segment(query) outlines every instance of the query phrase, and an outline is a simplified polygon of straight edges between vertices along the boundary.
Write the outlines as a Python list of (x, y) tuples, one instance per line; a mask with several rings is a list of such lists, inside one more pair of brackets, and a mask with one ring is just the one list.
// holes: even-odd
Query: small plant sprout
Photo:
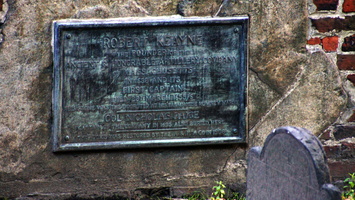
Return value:
[(355, 194), (355, 173), (349, 173), (350, 177), (345, 179), (344, 182), (345, 183), (344, 188), (343, 186), (344, 191), (342, 195), (342, 199), (345, 200), (354, 200)]
[(223, 181), (216, 181), (216, 183), (217, 185), (212, 187), (213, 192), (212, 195), (211, 200), (223, 200), (225, 195), (225, 190), (223, 189), (227, 187), (221, 182)]

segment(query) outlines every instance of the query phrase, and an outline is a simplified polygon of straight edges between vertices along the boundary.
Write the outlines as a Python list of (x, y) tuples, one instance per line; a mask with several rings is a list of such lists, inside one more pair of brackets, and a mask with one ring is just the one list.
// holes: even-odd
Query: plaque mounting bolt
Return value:
[(237, 134), (238, 132), (238, 131), (235, 127), (232, 131), (233, 134)]
[(239, 33), (239, 29), (237, 28), (235, 28), (234, 31), (235, 33)]
[(71, 37), (71, 34), (67, 34), (66, 37), (66, 39), (71, 39), (72, 35)]
[(67, 134), (64, 138), (65, 141), (69, 141), (70, 138)]

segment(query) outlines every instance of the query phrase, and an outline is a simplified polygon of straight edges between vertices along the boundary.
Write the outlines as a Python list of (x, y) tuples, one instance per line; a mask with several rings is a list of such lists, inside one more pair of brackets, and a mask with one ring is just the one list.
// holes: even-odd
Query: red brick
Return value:
[(3, 0), (0, 0), (0, 11), (3, 11)]
[[(348, 122), (355, 122), (355, 113), (353, 113), (349, 118), (347, 121)], [(353, 84), (355, 85), (354, 82)]]
[(341, 142), (341, 144), (331, 145), (327, 145), (323, 146), (324, 151), (327, 157), (333, 160), (337, 160), (352, 159), (355, 157), (355, 143)]
[(321, 39), (318, 37), (314, 38), (312, 38), (307, 41), (307, 44), (312, 45), (322, 44), (321, 43)]
[(338, 18), (322, 18), (320, 19), (311, 19), (312, 25), (313, 26), (320, 32), (328, 32), (334, 29), (336, 29), (336, 25), (340, 19)]
[[(347, 76), (347, 79), (352, 82), (355, 87), (355, 74), (351, 74)], [(355, 113), (353, 113), (352, 117), (349, 118), (348, 122), (354, 122), (355, 120)], [(353, 120), (350, 120), (351, 119)]]
[(332, 36), (330, 37), (326, 37), (322, 39), (323, 49), (328, 52), (336, 51), (338, 46), (338, 38), (340, 37), (336, 36)]
[(341, 145), (341, 158), (346, 159), (353, 159), (355, 156), (355, 145), (354, 143), (342, 142)]
[(344, 55), (338, 54), (337, 57), (337, 65), (340, 70), (354, 70), (355, 68), (355, 55)]
[(350, 125), (348, 126), (338, 125), (336, 126), (335, 126), (333, 134), (335, 139), (338, 140), (340, 140), (346, 138), (350, 138), (355, 136), (355, 126), (350, 126)]
[(313, 0), (314, 4), (317, 6), (317, 10), (335, 10), (337, 9), (338, 1), (339, 0)]
[[(353, 75), (348, 75), (347, 79), (351, 81), (355, 87), (355, 74), (351, 74)], [(353, 110), (353, 114), (351, 115), (347, 121), (348, 122), (355, 122), (355, 110)], [(349, 77), (350, 76), (352, 77)]]
[(312, 26), (313, 26), (320, 32), (328, 32), (334, 30), (334, 29), (339, 31), (342, 30), (355, 30), (355, 15), (353, 16), (346, 16), (345, 19), (337, 18), (328, 18), (330, 17), (325, 18), (315, 19), (311, 19)]
[(336, 26), (338, 30), (355, 30), (355, 15), (351, 15), (353, 16), (346, 16), (344, 20), (339, 20), (339, 22)]
[(336, 179), (343, 179), (346, 177), (348, 177), (348, 174), (351, 173), (355, 172), (355, 162), (345, 161), (335, 161), (331, 162), (331, 160), (328, 164), (330, 171), (331, 176)]
[(355, 12), (355, 0), (344, 0), (343, 7), (343, 12)]
[(355, 51), (355, 33), (354, 35), (344, 38), (344, 41), (342, 45), (342, 51)]
[(337, 158), (340, 153), (341, 146), (339, 145), (335, 145), (337, 146), (323, 146), (323, 148), (325, 152), (327, 158)]

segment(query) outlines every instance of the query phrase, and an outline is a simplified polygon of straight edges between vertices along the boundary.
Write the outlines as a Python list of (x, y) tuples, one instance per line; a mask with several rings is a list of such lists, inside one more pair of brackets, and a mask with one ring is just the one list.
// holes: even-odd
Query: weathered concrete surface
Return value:
[(111, 196), (116, 195), (133, 197), (137, 188), (172, 188), (172, 194), (178, 194), (177, 190), (186, 191), (195, 188), (211, 188), (215, 180), (223, 180), (226, 184), (243, 185), (245, 181), (245, 159), (246, 147), (238, 145), (188, 148), (174, 148), (55, 154), (51, 153), (51, 88), (52, 80), (51, 25), (53, 20), (73, 18), (99, 18), (173, 15), (180, 14), (186, 16), (231, 16), (245, 14), (250, 16), (249, 126), (251, 130), (249, 138), (250, 146), (261, 144), (268, 133), (275, 127), (286, 125), (302, 126), (318, 134), (335, 120), (345, 102), (341, 90), (336, 71), (323, 54), (309, 54), (304, 51), (308, 23), (306, 1), (302, 0), (290, 1), (266, 0), (244, 1), (224, 1), (216, 0), (196, 1), (192, 0), (154, 1), (143, 0), (99, 1), (87, 0), (77, 1), (7, 0), (9, 8), (5, 22), (2, 26), (2, 33), (4, 40), (0, 48), (0, 195), (8, 197), (52, 198), (57, 199), (69, 197), (74, 194), (80, 197)]

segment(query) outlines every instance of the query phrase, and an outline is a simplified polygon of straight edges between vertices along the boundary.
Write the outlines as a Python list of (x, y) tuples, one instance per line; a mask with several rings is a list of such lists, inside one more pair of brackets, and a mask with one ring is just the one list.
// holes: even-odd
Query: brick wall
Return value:
[(342, 78), (344, 89), (347, 93), (349, 98), (348, 106), (341, 115), (336, 123), (323, 133), (320, 138), (324, 144), (324, 148), (328, 158), (328, 161), (333, 181), (339, 181), (344, 179), (350, 173), (355, 172), (355, 0), (313, 0), (313, 4), (310, 4), (309, 9), (310, 14), (309, 16), (311, 26), (309, 30), (309, 37), (307, 41), (307, 46), (309, 50), (324, 50), (328, 56), (336, 65)]

